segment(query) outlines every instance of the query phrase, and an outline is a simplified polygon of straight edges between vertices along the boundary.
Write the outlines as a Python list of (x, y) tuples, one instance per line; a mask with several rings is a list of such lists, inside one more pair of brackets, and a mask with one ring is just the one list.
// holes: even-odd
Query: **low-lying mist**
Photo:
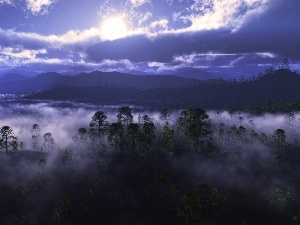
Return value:
[[(19, 140), (26, 144), (26, 150), (30, 150), (28, 143), (31, 140), (33, 124), (39, 124), (41, 134), (51, 132), (54, 138), (57, 147), (65, 148), (72, 142), (72, 138), (76, 133), (79, 128), (84, 127), (88, 129), (94, 113), (99, 110), (104, 111), (108, 118), (107, 119), (109, 123), (116, 122), (119, 105), (98, 105), (70, 102), (50, 102), (37, 102), (28, 104), (16, 103), (7, 103), (0, 105), (0, 126), (8, 125), (12, 127)], [(275, 114), (267, 114), (260, 116), (254, 116), (247, 113), (239, 112), (231, 115), (228, 111), (219, 112), (215, 111), (208, 111), (213, 127), (217, 129), (222, 122), (228, 129), (235, 125), (238, 127), (243, 126), (248, 130), (255, 130), (260, 133), (264, 133), (271, 137), (276, 129), (284, 129), (287, 135), (287, 140), (291, 142), (296, 140), (300, 142), (300, 113), (296, 113), (291, 115)], [(133, 116), (134, 122), (138, 122), (138, 117), (144, 115), (148, 115), (159, 129), (164, 123), (161, 118), (161, 112), (154, 112), (143, 107), (131, 106), (133, 110)], [(175, 127), (180, 114), (181, 110), (170, 111), (170, 116), (169, 123)]]
[(227, 111), (220, 112), (216, 111), (209, 111), (208, 113), (214, 124), (224, 123), (225, 125), (230, 127), (234, 125), (239, 126), (244, 126), (245, 128), (252, 129), (256, 130), (257, 132), (264, 133), (268, 135), (273, 135), (276, 129), (284, 129), (287, 135), (287, 139), (290, 141), (300, 140), (300, 113), (280, 114), (271, 114), (267, 113), (263, 115), (258, 116), (247, 113), (239, 112), (234, 113), (230, 113)]
[(13, 128), (14, 135), (18, 136), (19, 141), (22, 141), (25, 145), (25, 150), (31, 150), (29, 145), (32, 135), (32, 128), (33, 124), (38, 124), (40, 128), (40, 133), (42, 134), (49, 132), (53, 135), (56, 146), (61, 148), (65, 148), (72, 142), (72, 138), (80, 127), (84, 127), (88, 128), (93, 114), (98, 110), (104, 110), (108, 117), (108, 121), (113, 121), (116, 117), (119, 106), (104, 105), (104, 106), (72, 102), (50, 102), (38, 102), (25, 104), (21, 103), (5, 103), (4, 105), (0, 105), (0, 126), (8, 125)]
[[(13, 204), (8, 201), (0, 204), (0, 221), (4, 224), (99, 224), (100, 219), (105, 224), (181, 224), (234, 224), (284, 224), (291, 224), (300, 206), (299, 187), (300, 171), (298, 167), (300, 134), (300, 113), (278, 114), (268, 114), (257, 116), (242, 112), (212, 111), (207, 112), (213, 133), (200, 138), (198, 150), (179, 125), (178, 120), (183, 110), (169, 110), (167, 114), (132, 105), (133, 122), (138, 123), (144, 115), (148, 115), (155, 127), (153, 136), (143, 136), (144, 143), (151, 139), (149, 146), (132, 139), (125, 147), (120, 144), (120, 140), (109, 141), (108, 134), (102, 134), (100, 140), (82, 136), (77, 141), (73, 137), (77, 135), (79, 127), (88, 129), (95, 111), (103, 111), (106, 115), (108, 124), (116, 123), (119, 105), (108, 105), (104, 106), (72, 102), (50, 102), (12, 103), (4, 103), (0, 105), (0, 127), (9, 126), (13, 129), (13, 134), (21, 144), (18, 148), (19, 156), (8, 156), (3, 152), (0, 158), (0, 182), (2, 186), (2, 195), (0, 189), (0, 198), (6, 198), (6, 192), (18, 197), (19, 208), (13, 210)], [(41, 138), (39, 148), (35, 148), (32, 142), (33, 124), (39, 124)], [(54, 141), (54, 147), (50, 152), (42, 145), (44, 133), (52, 133)], [(197, 205), (195, 212), (187, 210), (191, 206)], [(223, 208), (227, 208), (220, 218), (217, 212), (223, 212)], [(1, 209), (2, 205), (8, 206), (2, 213)], [(197, 213), (198, 209), (203, 212), (200, 217)], [(275, 135), (279, 128), (282, 133)], [(165, 146), (163, 140), (168, 140)], [(198, 197), (203, 200), (197, 202)], [(42, 206), (37, 209), (36, 204)]]

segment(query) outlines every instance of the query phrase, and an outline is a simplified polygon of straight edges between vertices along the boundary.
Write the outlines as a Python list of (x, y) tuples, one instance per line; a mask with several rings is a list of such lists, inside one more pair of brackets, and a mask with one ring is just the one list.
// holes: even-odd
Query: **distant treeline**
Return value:
[(255, 113), (299, 111), (300, 83), (300, 77), (297, 73), (290, 70), (287, 63), (277, 69), (272, 68), (268, 69), (264, 74), (260, 74), (252, 77), (247, 81), (242, 78), (238, 81), (234, 80), (228, 81), (220, 79), (208, 82), (204, 82), (184, 85), (180, 86), (165, 86), (149, 89), (111, 85), (87, 87), (56, 87), (48, 91), (45, 91), (25, 97), (30, 99), (65, 100), (74, 100), (100, 103), (105, 104), (131, 104), (147, 106), (154, 108), (177, 108), (200, 107), (208, 109), (231, 110), (244, 110)]

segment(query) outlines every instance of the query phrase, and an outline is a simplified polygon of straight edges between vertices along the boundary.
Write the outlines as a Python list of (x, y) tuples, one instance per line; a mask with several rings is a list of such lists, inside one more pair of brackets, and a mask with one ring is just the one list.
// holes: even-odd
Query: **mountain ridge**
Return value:
[(48, 90), (56, 86), (78, 86), (82, 87), (87, 86), (104, 85), (108, 85), (125, 86), (143, 89), (148, 89), (155, 88), (163, 86), (168, 86), (172, 87), (190, 85), (197, 83), (207, 82), (208, 81), (203, 81), (192, 78), (186, 78), (180, 77), (173, 75), (136, 75), (128, 74), (117, 72), (109, 72), (93, 71), (89, 73), (81, 73), (75, 76), (70, 76), (64, 75), (54, 72), (43, 73), (38, 75), (34, 77), (29, 77), (23, 80), (6, 80), (2, 82), (2, 86), (0, 90), (0, 94), (24, 92), (32, 91), (33, 90), (37, 91), (42, 90)]
[(0, 78), (0, 83), (6, 82), (9, 81), (18, 81), (27, 79), (30, 77), (23, 75), (17, 74), (11, 73), (13, 74), (8, 74), (1, 77)]
[(106, 103), (117, 104), (124, 103), (140, 105), (146, 104), (153, 106), (158, 104), (167, 106), (184, 107), (200, 107), (213, 109), (220, 108), (240, 108), (249, 105), (254, 105), (276, 100), (289, 101), (297, 100), (300, 96), (300, 76), (295, 72), (285, 69), (279, 69), (275, 71), (266, 73), (265, 75), (254, 78), (250, 80), (242, 81), (228, 81), (220, 80), (213, 82), (206, 82), (194, 83), (191, 85), (171, 86), (163, 86), (150, 89), (141, 89), (123, 86), (113, 86), (101, 85), (90, 87), (83, 87), (75, 86), (71, 88), (65, 87), (58, 87), (38, 94), (32, 97), (36, 99), (59, 100), (83, 100), (100, 103)]

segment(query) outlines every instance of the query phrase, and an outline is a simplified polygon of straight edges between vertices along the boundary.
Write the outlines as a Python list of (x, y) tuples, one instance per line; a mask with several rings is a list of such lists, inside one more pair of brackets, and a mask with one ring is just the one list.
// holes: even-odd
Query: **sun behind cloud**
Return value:
[(126, 36), (128, 29), (127, 25), (122, 17), (108, 17), (110, 18), (106, 18), (100, 26), (100, 32), (101, 38), (103, 38), (105, 40), (110, 40), (110, 41), (118, 39)]

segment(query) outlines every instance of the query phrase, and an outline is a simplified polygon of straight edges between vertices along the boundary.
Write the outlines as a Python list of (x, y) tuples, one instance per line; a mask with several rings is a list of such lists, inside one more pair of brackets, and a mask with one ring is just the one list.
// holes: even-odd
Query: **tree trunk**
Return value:
[(5, 140), (5, 144), (6, 152), (8, 152), (8, 137), (6, 137)]
[(101, 132), (101, 128), (100, 130), (101, 126), (100, 121), (98, 123), (98, 133), (99, 139), (99, 143), (100, 145)]

